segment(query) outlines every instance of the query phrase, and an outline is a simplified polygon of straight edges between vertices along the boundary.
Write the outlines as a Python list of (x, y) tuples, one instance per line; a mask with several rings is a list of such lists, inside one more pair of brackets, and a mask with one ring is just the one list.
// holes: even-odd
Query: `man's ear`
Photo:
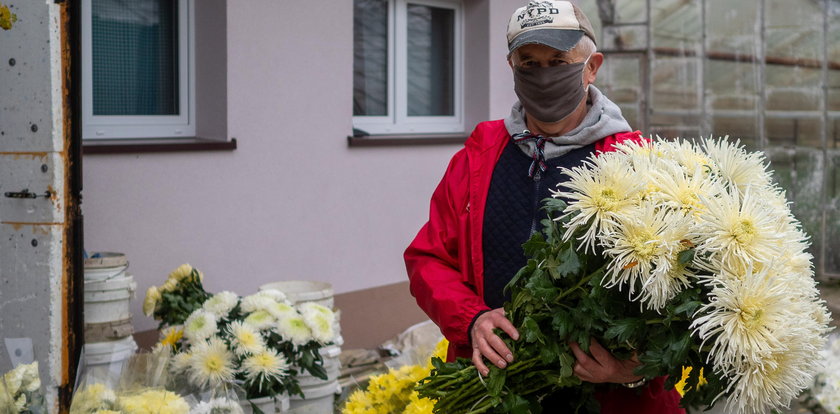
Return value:
[(587, 84), (591, 84), (595, 82), (597, 75), (597, 73), (603, 63), (604, 57), (603, 53), (598, 52), (594, 52), (591, 56), (588, 61), (586, 69), (585, 80)]

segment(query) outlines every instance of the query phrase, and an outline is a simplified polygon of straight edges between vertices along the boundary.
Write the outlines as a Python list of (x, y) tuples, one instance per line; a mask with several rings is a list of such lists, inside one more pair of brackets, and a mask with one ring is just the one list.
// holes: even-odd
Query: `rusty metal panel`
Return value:
[[(51, 412), (58, 412), (58, 389), (69, 382), (67, 300), (68, 259), (66, 205), (68, 159), (65, 116), (66, 61), (63, 57), (65, 32), (62, 6), (50, 1), (18, 1), (9, 5), (18, 18), (10, 30), (0, 31), (0, 339), (25, 337), (31, 338)], [(0, 343), (0, 370), (9, 368), (11, 363), (2, 340)]]

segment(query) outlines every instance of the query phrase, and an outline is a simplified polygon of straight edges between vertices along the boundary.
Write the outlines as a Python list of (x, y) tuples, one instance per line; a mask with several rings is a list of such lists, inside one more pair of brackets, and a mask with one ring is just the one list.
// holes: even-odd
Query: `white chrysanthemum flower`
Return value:
[(719, 277), (709, 296), (709, 302), (700, 309), (699, 315), (690, 326), (703, 341), (713, 341), (713, 346), (708, 357), (714, 361), (715, 371), (729, 374), (734, 369), (739, 369), (743, 363), (759, 363), (763, 355), (778, 351), (784, 347), (778, 335), (796, 324), (796, 318), (790, 314), (788, 295), (783, 285), (778, 283), (766, 270), (756, 273), (749, 269), (745, 275), (737, 276)]
[(88, 413), (115, 408), (117, 397), (113, 390), (101, 383), (94, 383), (85, 386), (76, 392), (73, 396), (70, 413), (74, 414), (81, 413)]
[(691, 176), (695, 175), (699, 173), (703, 176), (708, 176), (714, 171), (718, 170), (713, 160), (703, 152), (702, 149), (693, 142), (686, 140), (675, 140), (673, 141), (661, 141), (657, 142), (658, 145), (665, 158), (672, 160), (681, 166), (685, 173)]
[(716, 180), (703, 174), (699, 167), (690, 172), (675, 164), (669, 163), (662, 163), (659, 167), (649, 172), (650, 181), (657, 183), (658, 191), (651, 197), (656, 201), (672, 208), (679, 209), (684, 213), (698, 214), (706, 209), (702, 202), (701, 197), (708, 199), (717, 197), (718, 194), (724, 190), (721, 184)]
[(276, 322), (276, 318), (268, 312), (264, 310), (259, 310), (250, 314), (244, 319), (244, 323), (249, 325), (259, 330), (263, 330), (272, 328)]
[(615, 145), (615, 154), (621, 154), (628, 159), (629, 166), (629, 170), (635, 179), (640, 181), (639, 191), (635, 196), (638, 202), (645, 200), (650, 200), (652, 196), (660, 191), (660, 183), (652, 179), (650, 172), (654, 171), (660, 168), (662, 163), (667, 161), (659, 147), (660, 142), (652, 142), (647, 140), (642, 142), (630, 141), (626, 141)]
[(236, 307), (239, 301), (239, 297), (234, 292), (224, 291), (216, 294), (202, 304), (203, 309), (214, 314), (218, 318), (226, 318), (231, 310)]
[(35, 361), (29, 364), (22, 364), (23, 374), (22, 389), (27, 392), (33, 392), (41, 388), (41, 384), (38, 365), (38, 361)]
[(214, 335), (217, 330), (217, 321), (214, 314), (202, 309), (200, 309), (193, 312), (187, 319), (184, 324), (184, 336), (192, 342), (200, 342)]
[(298, 313), (294, 307), (284, 302), (275, 302), (266, 309), (265, 310), (278, 320), (280, 320), (286, 317), (293, 317), (298, 315)]
[(683, 216), (677, 212), (671, 212), (666, 219), (670, 223), (661, 236), (667, 251), (667, 265), (662, 265), (656, 268), (644, 282), (640, 292), (640, 299), (648, 308), (656, 310), (662, 309), (672, 299), (684, 289), (690, 286), (697, 275), (693, 269), (696, 261), (687, 259), (681, 263), (680, 258), (681, 253), (692, 248), (695, 244), (688, 237), (691, 221), (690, 216)]
[(312, 332), (304, 320), (302, 316), (296, 316), (294, 317), (287, 317), (279, 321), (278, 322), (276, 328), (278, 334), (295, 345), (298, 346), (304, 345), (314, 339)]
[(265, 349), (265, 343), (258, 329), (249, 324), (239, 321), (235, 321), (228, 324), (227, 331), (232, 339), (231, 344), (236, 354), (240, 356), (258, 353)]
[(737, 191), (722, 191), (716, 198), (701, 198), (707, 209), (699, 215), (697, 225), (692, 232), (692, 239), (700, 241), (698, 252), (702, 254), (709, 253), (716, 266), (725, 267), (753, 266), (757, 263), (768, 263), (778, 256), (781, 237), (776, 230), (775, 217), (748, 191), (742, 198)]
[(213, 338), (206, 342), (201, 342), (193, 346), (190, 353), (192, 354), (190, 363), (189, 376), (190, 382), (194, 385), (199, 387), (212, 386), (217, 386), (233, 380), (235, 374), (234, 357), (233, 353), (229, 351), (226, 344), (221, 340), (217, 338)]
[(287, 303), (287, 296), (281, 291), (277, 289), (263, 289), (258, 292), (254, 295), (261, 296), (265, 296), (270, 298), (277, 302)]
[(336, 336), (335, 327), (335, 316), (332, 310), (318, 304), (310, 302), (299, 304), (299, 309), (305, 323), (310, 329), (315, 340), (322, 344), (325, 344), (334, 341)]
[(223, 398), (214, 398), (209, 401), (204, 401), (200, 402), (190, 410), (190, 414), (243, 414), (243, 410), (241, 406), (238, 402), (222, 397)]
[(771, 181), (763, 155), (759, 152), (748, 153), (740, 144), (739, 140), (733, 143), (728, 141), (728, 136), (721, 139), (703, 139), (703, 148), (717, 168), (716, 172), (730, 183), (736, 186), (744, 194), (751, 186), (765, 187), (770, 185)]
[(603, 153), (595, 157), (591, 157), (584, 161), (583, 166), (570, 169), (563, 168), (562, 172), (571, 178), (561, 185), (571, 191), (557, 191), (552, 194), (555, 198), (565, 198), (570, 203), (563, 213), (571, 217), (563, 238), (568, 239), (581, 227), (586, 227), (586, 232), (581, 238), (585, 250), (594, 249), (596, 237), (601, 231), (613, 229), (615, 219), (634, 207), (645, 187), (645, 182), (634, 177), (626, 157), (616, 153)]
[(775, 408), (790, 405), (791, 400), (812, 382), (814, 373), (819, 365), (818, 359), (813, 356), (819, 351), (802, 339), (811, 335), (792, 325), (779, 340), (786, 345), (761, 356), (759, 361), (747, 361), (734, 372), (729, 388), (733, 392), (727, 400), (726, 411), (737, 413), (763, 414), (771, 411)]
[(261, 390), (265, 383), (273, 380), (280, 382), (287, 374), (289, 366), (288, 362), (284, 357), (269, 349), (250, 356), (244, 359), (241, 366), (245, 373), (246, 381), (258, 385), (258, 389)]
[(243, 298), (241, 302), (241, 307), (242, 311), (246, 313), (250, 313), (262, 310), (266, 310), (272, 305), (277, 302), (272, 298), (266, 295), (262, 295), (258, 293), (258, 294), (251, 295)]
[(23, 371), (22, 366), (18, 366), (17, 368), (13, 369), (8, 372), (4, 374), (3, 379), (5, 382), (8, 391), (10, 395), (14, 396), (19, 392), (23, 383), (24, 369)]
[(644, 285), (654, 271), (666, 274), (670, 272), (672, 253), (675, 248), (674, 243), (679, 244), (680, 239), (674, 240), (666, 239), (670, 235), (669, 226), (677, 216), (664, 209), (656, 210), (652, 203), (646, 203), (631, 212), (627, 212), (620, 222), (615, 222), (614, 229), (600, 237), (602, 244), (606, 247), (605, 252), (611, 259), (608, 272), (609, 279), (605, 283), (606, 287), (618, 286), (621, 290), (624, 285), (628, 286), (629, 294), (633, 295), (637, 288), (637, 281)]
[(27, 401), (26, 395), (25, 393), (21, 393), (15, 401), (15, 411), (19, 413), (22, 413), (26, 407)]
[(172, 357), (170, 365), (171, 367), (171, 372), (176, 373), (186, 373), (190, 368), (192, 361), (192, 355), (191, 351), (185, 351), (176, 354)]

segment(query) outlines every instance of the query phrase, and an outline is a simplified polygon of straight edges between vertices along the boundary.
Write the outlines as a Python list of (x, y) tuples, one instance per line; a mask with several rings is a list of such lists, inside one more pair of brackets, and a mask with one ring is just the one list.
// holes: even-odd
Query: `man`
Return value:
[[(479, 123), (462, 150), (454, 155), (442, 180), (432, 196), (430, 218), (404, 253), (412, 291), (419, 304), (450, 341), (448, 358), (469, 357), (484, 376), (489, 372), (485, 359), (502, 369), (515, 358), (493, 329), (499, 328), (516, 341), (519, 333), (503, 313), (503, 288), (526, 262), (521, 246), (539, 226), (544, 215), (539, 204), (564, 178), (558, 168), (576, 166), (593, 151), (610, 151), (616, 142), (641, 139), (639, 131), (632, 132), (617, 106), (592, 85), (605, 57), (596, 51), (595, 39), (590, 22), (577, 7), (566, 1), (531, 1), (527, 6), (517, 9), (510, 19), (507, 35), (509, 49), (508, 62), (513, 72), (515, 91), (519, 99), (506, 119)], [(571, 345), (577, 359), (575, 372), (584, 382), (622, 384), (627, 388), (605, 386), (599, 397), (603, 413), (681, 413), (677, 391), (663, 391), (661, 377), (646, 385), (642, 378), (633, 374), (638, 361), (617, 359), (594, 340), (587, 355), (575, 344)]]

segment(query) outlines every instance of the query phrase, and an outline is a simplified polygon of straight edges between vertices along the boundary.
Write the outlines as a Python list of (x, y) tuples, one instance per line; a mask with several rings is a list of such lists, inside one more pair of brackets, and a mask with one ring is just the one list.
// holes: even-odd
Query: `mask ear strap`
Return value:
[[(593, 54), (590, 54), (585, 60), (583, 65), (582, 76), (585, 71), (589, 60)], [(588, 93), (588, 89), (591, 84), (586, 84), (585, 88), (584, 89), (585, 93)]]

